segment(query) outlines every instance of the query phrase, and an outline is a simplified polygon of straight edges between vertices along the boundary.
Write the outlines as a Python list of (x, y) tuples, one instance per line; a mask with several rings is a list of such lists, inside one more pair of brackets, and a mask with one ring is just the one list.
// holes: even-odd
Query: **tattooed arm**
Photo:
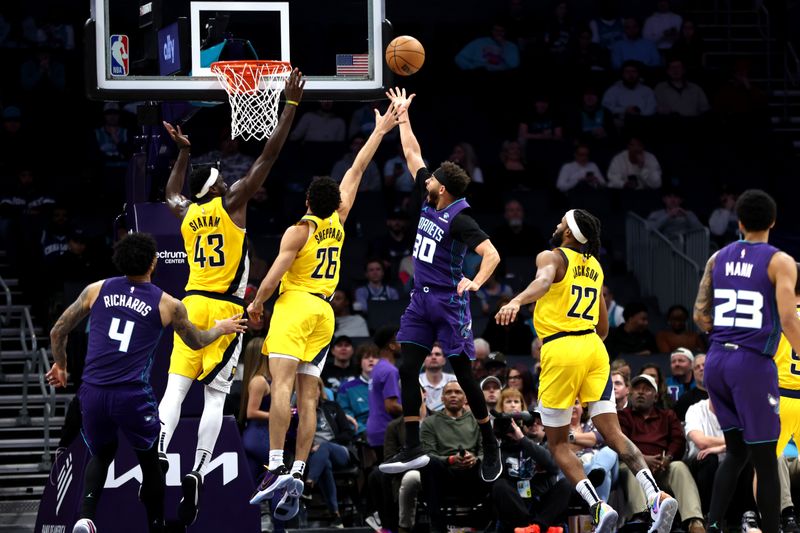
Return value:
[(60, 316), (50, 332), (51, 348), (55, 362), (46, 376), (48, 383), (60, 387), (65, 387), (67, 382), (67, 360), (66, 347), (69, 333), (89, 314), (91, 307), (96, 299), (104, 280), (100, 280), (86, 287), (77, 298)]
[(693, 320), (703, 332), (710, 332), (713, 325), (713, 319), (712, 315), (713, 309), (713, 296), (712, 273), (715, 264), (716, 252), (708, 260), (702, 277), (700, 283), (696, 300), (694, 306)]
[(191, 349), (196, 350), (205, 347), (224, 335), (242, 333), (246, 330), (245, 321), (240, 315), (223, 320), (216, 320), (216, 325), (208, 330), (199, 330), (189, 319), (186, 308), (182, 302), (163, 292), (160, 307), (163, 326), (172, 325), (174, 330)]

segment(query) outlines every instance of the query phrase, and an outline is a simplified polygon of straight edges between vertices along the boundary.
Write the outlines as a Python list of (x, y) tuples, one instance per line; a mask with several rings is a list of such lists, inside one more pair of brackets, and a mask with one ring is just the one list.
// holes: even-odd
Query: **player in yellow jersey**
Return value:
[[(339, 184), (328, 178), (316, 178), (309, 187), (306, 202), (307, 212), (298, 223), (287, 229), (282, 238), (278, 255), (248, 309), (250, 315), (256, 317), (262, 315), (264, 302), (271, 297), (280, 284), (280, 294), (275, 305), (268, 334), (262, 352), (269, 356), (272, 380), (270, 418), (270, 448), (268, 469), (250, 503), (257, 503), (285, 490), (274, 511), (276, 517), (287, 521), (296, 514), (304, 485), (302, 479), (316, 428), (316, 411), (319, 394), (318, 381), (334, 331), (334, 315), (329, 302), (338, 284), (341, 251), (344, 238), (343, 225), (352, 207), (363, 174), (385, 134), (399, 123), (398, 116), (406, 110), (391, 106), (383, 116), (376, 110), (376, 127)], [(290, 400), (295, 379), (299, 416), (294, 463), (290, 472), (284, 464), (283, 447), (290, 420)]]
[(622, 432), (618, 421), (610, 376), (609, 357), (602, 341), (608, 333), (608, 316), (602, 293), (604, 273), (597, 259), (600, 248), (600, 221), (585, 210), (569, 210), (557, 226), (551, 240), (554, 250), (541, 252), (536, 258), (537, 270), (535, 278), (527, 288), (499, 310), (495, 320), (502, 325), (508, 325), (515, 319), (520, 307), (535, 302), (534, 328), (542, 340), (539, 407), (550, 450), (562, 471), (589, 505), (597, 533), (607, 533), (616, 529), (618, 513), (600, 499), (585, 474), (581, 462), (570, 448), (570, 421), (573, 404), (577, 398), (588, 407), (588, 412), (596, 428), (636, 476), (647, 496), (653, 524), (650, 532), (669, 533), (677, 507), (676, 500), (660, 490), (640, 451)]
[[(214, 325), (215, 321), (244, 313), (244, 292), (248, 278), (249, 264), (245, 229), (247, 203), (262, 185), (275, 162), (287, 137), (303, 92), (304, 79), (296, 68), (288, 78), (284, 92), (286, 103), (275, 130), (247, 174), (229, 186), (216, 168), (205, 166), (194, 169), (189, 177), (190, 200), (182, 195), (189, 159), (191, 143), (181, 130), (164, 123), (166, 129), (179, 148), (179, 154), (166, 186), (166, 204), (179, 219), (190, 271), (183, 302), (187, 309), (190, 321), (204, 329)], [(200, 381), (204, 386), (204, 407), (198, 429), (198, 439), (194, 467), (182, 480), (183, 497), (178, 508), (179, 519), (187, 526), (195, 521), (200, 490), (221, 427), (225, 397), (229, 393), (241, 349), (242, 335), (227, 335), (202, 350), (193, 351), (176, 335), (174, 339), (166, 390), (159, 406), (159, 416), (163, 424), (159, 442), (159, 452), (163, 468), (167, 469), (166, 452), (180, 417), (181, 405), (193, 381)]]

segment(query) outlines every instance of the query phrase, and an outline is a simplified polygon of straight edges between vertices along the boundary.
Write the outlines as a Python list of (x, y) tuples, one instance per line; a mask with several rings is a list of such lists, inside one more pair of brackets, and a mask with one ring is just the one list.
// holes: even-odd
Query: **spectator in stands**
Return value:
[[(266, 186), (262, 186), (256, 192), (247, 204), (247, 213), (246, 222), (248, 235), (252, 236), (279, 235), (286, 229), (288, 223), (284, 214), (285, 207), (280, 194), (276, 194), (275, 191), (271, 194)], [(251, 246), (251, 254), (253, 249)]]
[(264, 472), (264, 464), (268, 463), (269, 437), (270, 381), (268, 358), (263, 356), (261, 348), (265, 339), (261, 337), (255, 337), (249, 341), (244, 350), (244, 370), (242, 374), (243, 388), (240, 403), (238, 421), (243, 428), (242, 435), (242, 442), (253, 479), (257, 483)]
[(574, 28), (568, 13), (568, 6), (566, 1), (557, 1), (553, 6), (553, 10), (551, 15), (546, 23), (544, 34), (544, 44), (549, 56), (552, 66), (561, 66), (567, 61), (567, 53), (573, 38)]
[[(338, 161), (334, 165), (331, 171), (331, 178), (340, 183), (345, 174), (353, 165), (356, 156), (364, 145), (365, 141), (364, 137), (356, 136), (351, 139), (350, 150)], [(374, 160), (370, 160), (365, 170), (358, 189), (359, 192), (380, 192), (382, 189), (382, 182), (380, 170)]]
[(658, 393), (656, 401), (656, 406), (660, 408), (666, 408), (671, 407), (667, 393), (666, 384), (661, 367), (656, 363), (645, 363), (640, 370), (640, 374), (644, 375), (648, 375), (654, 379), (658, 388)]
[(319, 102), (319, 108), (315, 110), (309, 111), (302, 115), (295, 126), (289, 137), (292, 141), (319, 142), (344, 142), (346, 138), (346, 125), (344, 119), (336, 115), (333, 110), (333, 102), (329, 100), (324, 100)]
[(598, 77), (607, 72), (610, 68), (610, 59), (608, 49), (592, 41), (592, 30), (587, 26), (582, 26), (577, 33), (577, 37), (572, 44), (570, 51), (569, 63), (571, 67), (577, 69), (577, 75), (585, 77)]
[(62, 287), (65, 281), (83, 282), (102, 277), (104, 270), (101, 262), (97, 257), (96, 250), (91, 249), (88, 244), (88, 239), (82, 230), (74, 229), (68, 239), (68, 250), (56, 260), (56, 267), (52, 274), (57, 283), (57, 287)]
[(421, 424), (420, 439), (425, 454), (430, 457), (430, 462), (422, 470), (422, 483), (430, 517), (430, 532), (445, 532), (446, 526), (441, 509), (444, 495), (457, 498), (461, 502), (478, 502), (487, 493), (479, 474), (479, 461), (482, 457), (480, 432), (476, 420), (470, 411), (465, 410), (466, 396), (456, 380), (446, 384), (443, 392), (444, 409), (429, 414)]
[(367, 285), (358, 287), (355, 292), (355, 300), (353, 307), (356, 312), (367, 313), (370, 301), (380, 301), (399, 300), (399, 295), (396, 289), (384, 283), (385, 273), (383, 261), (376, 257), (366, 260), (365, 276), (367, 280)]
[(644, 38), (656, 44), (658, 49), (670, 49), (679, 37), (679, 31), (682, 25), (682, 17), (670, 10), (670, 4), (669, 0), (658, 0), (656, 11), (645, 20), (643, 31)]
[[(679, 505), (679, 511), (689, 533), (705, 533), (700, 499), (697, 487), (686, 464), (681, 461), (684, 454), (686, 442), (681, 424), (674, 412), (656, 407), (658, 388), (654, 379), (647, 375), (639, 375), (631, 381), (631, 395), (630, 406), (618, 412), (621, 429), (641, 451), (647, 464), (660, 486), (667, 486), (671, 488)], [(646, 504), (643, 491), (631, 472), (623, 465), (620, 470), (627, 470), (626, 483), (628, 507), (636, 512), (644, 508)]]
[(479, 166), (478, 158), (472, 145), (467, 142), (459, 142), (454, 147), (447, 161), (455, 163), (462, 167), (467, 173), (471, 179), (471, 183), (484, 184), (484, 177), (481, 169)]
[(688, 447), (686, 461), (691, 471), (696, 483), (701, 501), (701, 506), (703, 513), (707, 513), (710, 505), (711, 497), (714, 486), (714, 478), (720, 462), (724, 459), (726, 448), (724, 436), (709, 399), (704, 399), (694, 404), (686, 410), (685, 430)]
[(385, 164), (383, 173), (385, 190), (389, 191), (393, 191), (402, 195), (407, 195), (414, 190), (415, 177), (410, 174), (406, 160), (403, 154), (402, 146), (398, 141), (397, 146), (397, 155), (387, 160)]
[(645, 189), (659, 189), (662, 183), (661, 167), (655, 156), (645, 150), (641, 138), (631, 137), (625, 150), (616, 155), (610, 163), (607, 175), (608, 186), (611, 188), (640, 190)]
[(505, 202), (504, 211), (504, 224), (492, 231), (491, 240), (498, 252), (502, 258), (511, 257), (533, 256), (540, 250), (545, 248), (547, 243), (535, 228), (525, 222), (525, 211), (519, 200), (511, 199)]
[(478, 291), (472, 296), (480, 301), (481, 308), (483, 315), (489, 315), (490, 311), (494, 308), (497, 300), (501, 297), (507, 297), (512, 298), (514, 294), (511, 286), (505, 283), (505, 265), (501, 262), (495, 269), (490, 276)]
[(353, 361), (354, 347), (351, 338), (345, 335), (340, 335), (334, 339), (330, 346), (330, 352), (327, 358), (321, 374), (324, 385), (335, 393), (337, 393), (340, 387), (346, 382), (354, 379), (358, 372), (357, 368)]
[(365, 337), (369, 336), (369, 332), (366, 321), (362, 316), (352, 314), (350, 295), (344, 289), (337, 289), (331, 301), (331, 306), (334, 312), (336, 328), (334, 336)]
[(607, 139), (614, 132), (614, 125), (612, 113), (600, 105), (600, 97), (595, 87), (588, 86), (583, 90), (582, 102), (582, 106), (571, 122), (571, 135), (576, 138), (585, 140), (600, 141)]
[(54, 57), (51, 51), (44, 48), (39, 48), (35, 53), (35, 55), (21, 64), (19, 82), (21, 87), (24, 91), (37, 92), (41, 92), (46, 94), (59, 93), (64, 91), (66, 87), (66, 69), (64, 63), (56, 57)]
[(68, 237), (72, 230), (68, 212), (66, 207), (62, 205), (55, 205), (52, 210), (49, 223), (45, 227), (41, 234), (40, 244), (41, 256), (45, 269), (45, 273), (49, 269), (54, 267), (59, 257), (65, 253), (68, 249)]
[(240, 140), (231, 136), (231, 132), (228, 128), (224, 128), (220, 134), (218, 149), (209, 152), (192, 159), (192, 164), (212, 164), (219, 163), (218, 169), (225, 179), (227, 183), (231, 184), (246, 175), (256, 159), (251, 156), (240, 152)]
[(709, 109), (709, 104), (705, 93), (701, 87), (691, 82), (686, 80), (686, 71), (682, 58), (673, 58), (667, 64), (667, 80), (660, 83), (656, 86), (654, 91), (657, 103), (657, 110), (660, 115), (676, 115), (682, 117), (696, 117), (706, 113)]
[(491, 412), (497, 408), (497, 406), (503, 386), (502, 381), (495, 376), (488, 376), (480, 382), (480, 385), (487, 405), (487, 409)]
[[(495, 349), (507, 354), (520, 355), (528, 353), (533, 339), (533, 334), (523, 321), (518, 320), (508, 325), (504, 326), (499, 324), (494, 320), (490, 320), (483, 331), (482, 335)], [(497, 299), (495, 308), (490, 313), (491, 317), (495, 315), (503, 305), (507, 304), (512, 299), (507, 296), (502, 296)]]
[(400, 346), (396, 339), (397, 326), (384, 326), (375, 333), (374, 340), (379, 349), (379, 355), (380, 359), (373, 369), (369, 389), (369, 412), (366, 431), (367, 442), (376, 454), (379, 464), (383, 461), (383, 449), (385, 429), (392, 419), (402, 415), (401, 399), (399, 377), (399, 371), (396, 366), (396, 362), (400, 354)]
[(655, 210), (648, 215), (647, 222), (650, 228), (660, 232), (669, 239), (677, 244), (682, 245), (685, 235), (690, 232), (704, 227), (697, 217), (693, 212), (682, 207), (683, 195), (679, 190), (667, 186), (662, 193), (663, 209)]
[(671, 50), (671, 54), (682, 59), (687, 70), (693, 76), (699, 75), (703, 65), (703, 57), (706, 50), (702, 39), (697, 30), (695, 22), (689, 19), (684, 19), (679, 36)]
[(618, 372), (622, 374), (630, 381), (632, 373), (632, 370), (629, 363), (625, 359), (618, 357), (612, 360), (610, 368), (610, 372)]
[[(525, 435), (521, 427), (513, 420), (495, 418), (495, 432), (501, 439), (501, 455), (504, 467), (501, 476), (492, 486), (491, 498), (499, 520), (498, 533), (509, 533), (518, 528), (534, 525), (541, 531), (555, 531), (550, 527), (559, 525), (559, 519), (567, 508), (572, 490), (570, 483), (564, 478), (558, 479), (559, 469), (547, 448), (536, 443)], [(508, 388), (503, 391), (500, 398), (501, 413), (508, 414), (520, 413), (528, 408), (524, 400), (516, 389)]]
[(658, 351), (654, 336), (648, 329), (649, 323), (647, 307), (642, 302), (631, 302), (626, 306), (623, 315), (625, 321), (622, 325), (610, 330), (605, 342), (608, 351), (612, 359), (621, 355), (648, 355)]
[(505, 354), (499, 351), (493, 351), (488, 354), (483, 365), (488, 375), (492, 375), (504, 381), (507, 370), (507, 362)]
[(0, 177), (11, 176), (15, 168), (14, 165), (21, 160), (30, 160), (34, 147), (33, 143), (26, 126), (27, 122), (23, 124), (23, 116), (21, 111), (17, 106), (10, 105), (3, 108), (0, 118), (1, 122), (0, 127)]
[(415, 234), (408, 231), (408, 213), (403, 209), (398, 207), (392, 210), (387, 216), (386, 224), (388, 231), (386, 235), (377, 237), (370, 243), (369, 250), (371, 256), (382, 258), (385, 269), (392, 273), (393, 278), (398, 279), (400, 263), (404, 257), (412, 256)]
[(670, 363), (671, 375), (666, 379), (667, 392), (671, 405), (678, 401), (679, 398), (696, 387), (693, 374), (693, 368), (694, 356), (691, 350), (683, 347), (680, 347), (673, 350), (670, 356)]
[(596, 489), (601, 501), (608, 501), (612, 485), (617, 482), (619, 467), (618, 455), (614, 450), (604, 444), (604, 440), (601, 434), (596, 430), (592, 421), (585, 413), (582, 404), (577, 400), (574, 405), (569, 427), (570, 439), (570, 448), (581, 460), (585, 473)]
[(573, 161), (564, 164), (561, 168), (557, 179), (556, 186), (561, 192), (566, 193), (574, 189), (585, 190), (601, 188), (606, 186), (606, 182), (599, 168), (594, 162), (590, 161), (590, 148), (585, 144), (578, 144), (575, 149), (575, 156)]
[(622, 65), (622, 75), (620, 80), (606, 90), (602, 100), (602, 105), (614, 114), (620, 125), (625, 124), (630, 121), (630, 117), (647, 117), (652, 116), (656, 113), (657, 105), (655, 95), (652, 89), (641, 82), (639, 67), (635, 61), (629, 60)]
[(563, 125), (560, 118), (551, 107), (550, 98), (543, 94), (539, 94), (533, 98), (533, 107), (518, 126), (518, 139), (520, 144), (524, 146), (530, 141), (553, 140), (562, 140), (563, 136)]
[(633, 17), (624, 18), (623, 24), (624, 38), (614, 44), (611, 48), (611, 59), (612, 67), (616, 70), (620, 70), (627, 61), (636, 61), (641, 63), (648, 67), (653, 68), (661, 65), (661, 57), (655, 44), (651, 41), (642, 38), (639, 21)]
[(616, 0), (601, 0), (599, 8), (599, 16), (590, 21), (589, 25), (592, 32), (592, 40), (605, 48), (610, 50), (616, 43), (624, 38), (624, 33), (623, 22), (619, 15), (618, 5)]
[(357, 364), (360, 369), (360, 375), (355, 379), (342, 383), (336, 396), (337, 401), (347, 415), (355, 419), (358, 425), (356, 432), (356, 436), (362, 436), (366, 430), (367, 421), (369, 413), (369, 384), (373, 370), (379, 360), (379, 351), (376, 345), (370, 342), (360, 345), (356, 350), (355, 356)]
[[(348, 137), (351, 138), (358, 136), (368, 138), (375, 128), (375, 112), (377, 109), (382, 115), (386, 111), (385, 106), (381, 106), (381, 101), (372, 101), (365, 104), (355, 110), (352, 115), (350, 120), (348, 132)], [(384, 141), (393, 140), (397, 140), (399, 134), (396, 129), (384, 135)]]
[(609, 286), (604, 284), (602, 288), (604, 300), (606, 304), (609, 324), (609, 328), (614, 328), (624, 323), (623, 312), (624, 314), (624, 308), (615, 301), (614, 295)]
[(502, 143), (499, 157), (501, 165), (496, 180), (499, 190), (518, 189), (527, 190), (531, 188), (531, 175), (527, 167), (525, 155), (520, 144), (517, 140), (507, 140)]
[(106, 170), (114, 168), (123, 168), (127, 166), (131, 149), (128, 129), (120, 125), (121, 111), (119, 104), (112, 102), (106, 102), (103, 108), (103, 125), (94, 130), (94, 148), (99, 156), (101, 164)]
[(520, 64), (519, 50), (516, 44), (506, 39), (506, 30), (504, 24), (496, 23), (492, 27), (490, 36), (478, 38), (470, 42), (456, 55), (455, 60), (458, 67), (463, 70), (469, 70), (482, 69), (489, 72), (496, 72), (516, 69)]
[(508, 388), (512, 388), (519, 391), (526, 404), (532, 406), (537, 404), (537, 395), (532, 374), (529, 368), (523, 364), (517, 364), (508, 368), (505, 377), (505, 382)]
[(686, 411), (694, 404), (709, 397), (704, 385), (704, 369), (706, 354), (700, 353), (694, 356), (694, 360), (692, 364), (692, 369), (695, 387), (681, 395), (679, 399), (673, 407), (674, 410), (681, 421), (685, 420)]
[(419, 376), (420, 386), (425, 390), (425, 403), (429, 413), (443, 409), (444, 405), (442, 398), (443, 391), (446, 384), (457, 379), (454, 374), (443, 372), (444, 367), (446, 363), (446, 357), (442, 350), (441, 346), (438, 342), (434, 342), (431, 352), (426, 358), (423, 364), (423, 370)]
[(756, 86), (750, 78), (751, 60), (747, 58), (738, 58), (735, 63), (732, 77), (720, 87), (714, 99), (712, 107), (722, 120), (723, 126), (735, 128), (730, 133), (746, 133), (748, 139), (762, 131), (767, 126), (765, 113), (768, 100), (767, 95)]
[(630, 379), (625, 373), (618, 371), (611, 371), (611, 378), (614, 389), (615, 401), (617, 410), (621, 410), (627, 407), (629, 402)]
[(327, 398), (321, 378), (318, 382), (319, 390), (319, 399), (317, 407), (317, 421), (316, 430), (307, 464), (308, 472), (305, 482), (307, 494), (310, 494), (314, 487), (319, 485), (330, 515), (330, 528), (343, 528), (343, 523), (339, 511), (337, 491), (333, 473), (335, 469), (340, 469), (350, 465), (352, 461), (350, 448), (354, 437), (354, 427), (339, 404)]
[(659, 352), (664, 353), (669, 353), (681, 347), (687, 348), (691, 351), (696, 352), (701, 351), (706, 348), (702, 337), (697, 333), (688, 330), (688, 322), (689, 314), (687, 309), (683, 306), (679, 304), (674, 304), (667, 311), (667, 323), (670, 329), (659, 331), (656, 335), (656, 342)]
[(491, 351), (490, 344), (484, 339), (479, 337), (474, 339), (475, 358), (472, 362), (472, 371), (478, 381), (484, 378), (488, 375), (485, 366), (485, 364)]
[(541, 371), (541, 351), (543, 343), (542, 339), (538, 336), (533, 339), (531, 343), (531, 356), (533, 360), (533, 364), (531, 367), (531, 373), (533, 374), (536, 385), (538, 389), (538, 385), (539, 375)]
[(710, 216), (708, 225), (712, 237), (719, 247), (721, 247), (737, 239), (739, 231), (738, 224), (738, 219), (735, 210), (735, 205), (737, 197), (734, 193), (726, 190), (721, 193), (720, 200), (720, 206), (713, 211)]

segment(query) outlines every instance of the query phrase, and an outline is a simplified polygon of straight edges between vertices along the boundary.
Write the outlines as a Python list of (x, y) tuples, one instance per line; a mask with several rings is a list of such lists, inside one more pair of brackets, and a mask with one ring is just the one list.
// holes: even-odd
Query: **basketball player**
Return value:
[[(470, 206), (463, 197), (470, 179), (462, 167), (447, 161), (432, 173), (426, 167), (408, 118), (400, 126), (401, 140), (409, 171), (414, 176), (420, 199), (424, 195), (413, 252), (414, 284), (410, 303), (402, 316), (397, 337), (402, 346), (401, 388), (406, 437), (405, 447), (399, 453), (385, 461), (379, 468), (384, 473), (398, 473), (426, 466), (431, 458), (423, 454), (419, 439), (420, 408), (419, 377), (420, 368), (437, 340), (451, 364), (480, 428), (484, 453), (480, 471), (482, 479), (488, 482), (496, 480), (502, 472), (499, 450), (483, 394), (471, 370), (471, 360), (475, 358), (468, 292), (478, 290), (491, 275), (500, 260), (498, 252), (473, 218), (464, 212)], [(463, 276), (462, 267), (464, 256), (469, 248), (481, 256), (481, 266), (473, 280)], [(404, 89), (393, 89), (387, 94), (396, 106), (408, 108), (414, 95), (407, 97)]]
[[(302, 478), (316, 429), (316, 411), (319, 394), (318, 382), (333, 335), (335, 323), (330, 301), (338, 283), (341, 251), (345, 235), (343, 225), (353, 205), (362, 176), (385, 134), (397, 125), (401, 111), (391, 106), (383, 116), (375, 112), (376, 127), (339, 184), (329, 178), (316, 178), (309, 187), (306, 200), (307, 212), (298, 223), (287, 229), (282, 238), (278, 255), (260, 286), (247, 312), (257, 320), (262, 316), (264, 302), (271, 297), (280, 284), (280, 290), (262, 352), (268, 356), (272, 381), (269, 435), (270, 448), (268, 469), (250, 503), (257, 503), (274, 495), (285, 489), (274, 511), (276, 519), (289, 520), (297, 513), (300, 496), (304, 487)], [(290, 471), (284, 466), (283, 448), (291, 417), (290, 406), (292, 390), (296, 381), (299, 418), (294, 462)]]
[[(190, 141), (182, 132), (165, 123), (165, 127), (179, 148), (179, 154), (166, 186), (167, 205), (181, 221), (181, 229), (190, 269), (184, 301), (191, 321), (199, 325), (210, 325), (216, 319), (243, 313), (243, 298), (248, 278), (249, 264), (245, 231), (247, 203), (263, 184), (286, 139), (303, 93), (304, 81), (300, 72), (295, 68), (286, 82), (285, 91), (286, 104), (273, 134), (246, 175), (228, 187), (218, 169), (200, 166), (191, 173), (189, 184), (192, 202), (181, 194), (189, 159)], [(181, 405), (193, 381), (200, 381), (204, 386), (204, 409), (199, 423), (197, 448), (193, 469), (182, 481), (182, 497), (178, 510), (179, 519), (186, 525), (193, 523), (197, 515), (199, 495), (205, 473), (221, 428), (225, 396), (229, 392), (241, 350), (242, 336), (227, 335), (201, 351), (194, 352), (175, 336), (166, 390), (159, 406), (159, 415), (163, 423), (159, 445), (163, 468), (168, 467), (166, 452), (180, 417)]]
[(164, 328), (171, 325), (188, 346), (199, 349), (210, 344), (221, 336), (245, 331), (242, 318), (234, 318), (217, 321), (215, 326), (205, 331), (198, 330), (189, 320), (185, 306), (149, 281), (157, 261), (155, 241), (147, 234), (133, 233), (124, 237), (114, 246), (113, 263), (125, 275), (92, 283), (84, 289), (76, 301), (63, 312), (51, 331), (51, 342), (55, 362), (46, 377), (51, 385), (65, 387), (67, 382), (66, 347), (69, 332), (89, 314), (91, 324), (82, 385), (78, 393), (83, 419), (82, 435), (92, 456), (85, 469), (84, 497), (79, 521), (74, 526), (74, 533), (96, 533), (93, 521), (109, 467), (114, 458), (118, 444), (116, 431), (120, 429), (136, 452), (142, 472), (142, 482), (139, 495), (146, 508), (150, 532), (162, 532), (164, 525), (164, 477), (159, 465), (157, 446), (160, 425), (155, 399), (149, 381), (154, 351)]
[[(794, 352), (800, 351), (800, 326), (795, 305), (796, 263), (791, 257), (768, 244), (769, 232), (776, 220), (776, 204), (768, 194), (759, 190), (747, 190), (736, 201), (736, 211), (743, 239), (725, 246), (708, 260), (700, 285), (694, 309), (694, 320), (701, 329), (709, 333), (711, 343), (705, 365), (705, 384), (725, 437), (726, 455), (715, 475), (715, 487), (733, 487), (748, 459), (752, 460), (758, 478), (757, 501), (761, 517), (762, 530), (766, 533), (777, 533), (780, 529), (780, 488), (775, 446), (780, 434), (778, 374), (773, 360), (780, 337), (779, 324)], [(708, 514), (709, 532), (719, 531), (732, 494), (726, 490), (714, 490)]]
[(520, 307), (536, 302), (534, 313), (534, 326), (542, 341), (539, 407), (549, 447), (559, 467), (590, 507), (592, 518), (598, 533), (604, 533), (615, 530), (618, 514), (605, 502), (600, 500), (594, 488), (586, 477), (581, 462), (570, 449), (569, 426), (575, 398), (588, 405), (588, 413), (598, 431), (635, 475), (646, 495), (652, 519), (651, 532), (668, 533), (678, 506), (676, 500), (660, 490), (640, 451), (620, 430), (610, 376), (609, 358), (603, 340), (608, 332), (607, 310), (602, 294), (604, 275), (597, 257), (600, 247), (600, 221), (586, 210), (569, 210), (557, 226), (551, 240), (553, 250), (540, 252), (536, 259), (537, 271), (535, 278), (526, 289), (499, 310), (496, 316), (497, 324), (508, 325), (516, 318)]

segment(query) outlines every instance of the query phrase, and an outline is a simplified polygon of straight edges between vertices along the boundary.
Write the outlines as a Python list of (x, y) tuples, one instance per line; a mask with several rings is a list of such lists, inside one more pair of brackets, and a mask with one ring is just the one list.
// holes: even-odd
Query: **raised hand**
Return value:
[(183, 134), (180, 126), (177, 127), (177, 131), (169, 122), (163, 121), (163, 124), (166, 130), (178, 147), (180, 149), (187, 148), (191, 147), (191, 143), (187, 135)]
[(305, 82), (306, 81), (299, 69), (294, 68), (285, 84), (284, 93), (286, 100), (294, 101), (299, 103), (302, 99)]
[(384, 134), (392, 130), (395, 126), (401, 122), (400, 118), (406, 111), (405, 107), (399, 107), (391, 103), (385, 114), (381, 115), (379, 110), (375, 109), (375, 115), (376, 125), (375, 130)]
[(386, 95), (395, 106), (396, 107), (403, 107), (407, 109), (410, 105), (413, 99), (417, 95), (412, 94), (408, 97), (405, 88), (394, 87), (396, 88), (390, 88), (386, 93)]
[(215, 321), (215, 326), (221, 330), (223, 335), (236, 334), (245, 332), (247, 328), (246, 323), (247, 319), (242, 318), (242, 315), (237, 315), (227, 319)]

